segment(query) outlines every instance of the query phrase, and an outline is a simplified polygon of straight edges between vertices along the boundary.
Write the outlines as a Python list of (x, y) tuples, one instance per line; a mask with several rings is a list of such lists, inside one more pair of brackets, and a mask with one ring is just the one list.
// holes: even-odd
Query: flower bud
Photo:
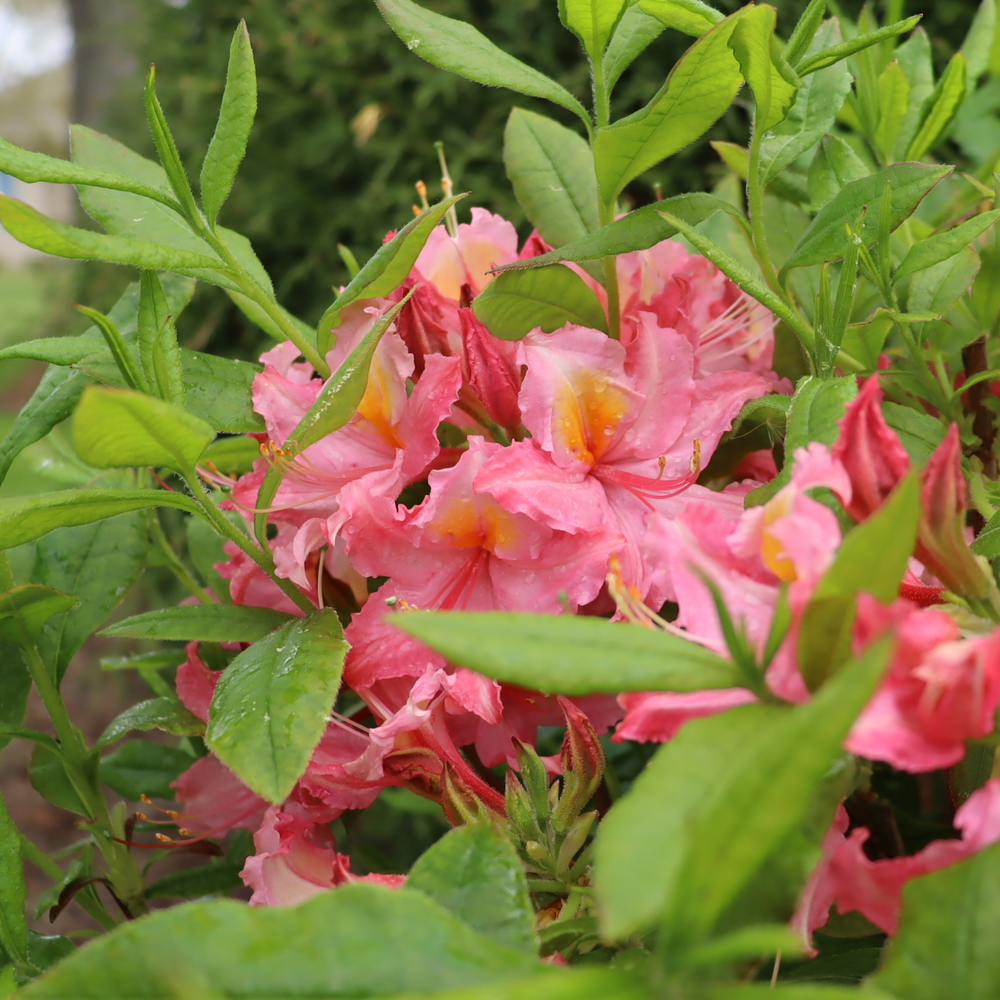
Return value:
[(471, 309), (461, 309), (459, 313), (464, 350), (463, 371), (466, 383), (477, 395), (490, 418), (510, 433), (514, 433), (521, 423), (521, 415), (518, 402), (521, 380), (520, 372), (514, 360), (514, 352), (511, 345), (494, 337), (476, 317)]
[(598, 736), (586, 714), (570, 700), (559, 696), (558, 701), (566, 720), (567, 730), (562, 749), (563, 791), (553, 815), (553, 827), (561, 832), (569, 829), (598, 788), (603, 777), (605, 758)]
[[(427, 354), (451, 355), (452, 351), (448, 343), (447, 312), (442, 297), (431, 284), (420, 283), (402, 309), (396, 321), (396, 329), (414, 359), (414, 374), (418, 379), (425, 367), (424, 359)], [(406, 282), (401, 289), (400, 295), (405, 295), (414, 284)]]
[(866, 382), (856, 399), (849, 404), (839, 424), (840, 432), (832, 451), (833, 457), (842, 463), (851, 480), (852, 494), (850, 501), (845, 503), (846, 511), (857, 521), (863, 521), (877, 509), (909, 470), (910, 460), (897, 435), (886, 423), (880, 405), (883, 395), (877, 375), (873, 375)]

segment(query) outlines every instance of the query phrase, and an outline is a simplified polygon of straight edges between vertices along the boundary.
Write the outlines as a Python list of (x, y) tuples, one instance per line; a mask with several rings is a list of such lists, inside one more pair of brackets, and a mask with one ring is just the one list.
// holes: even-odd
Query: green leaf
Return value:
[(65, 810), (89, 817), (90, 813), (70, 779), (60, 755), (41, 743), (34, 748), (28, 770), (29, 781), (34, 789), (47, 801)]
[(239, 874), (244, 865), (243, 862), (218, 861), (218, 862), (183, 871), (172, 872), (154, 881), (147, 886), (144, 894), (146, 899), (171, 898), (198, 898), (216, 895), (227, 895), (235, 890), (243, 888), (244, 884)]
[(964, 1000), (993, 1000), (1000, 992), (1000, 953), (995, 945), (995, 929), (1000, 918), (1000, 845), (994, 844), (958, 864), (910, 881), (903, 890), (903, 908), (898, 932), (889, 943), (882, 966), (871, 982), (894, 996), (911, 1000), (938, 1000), (943, 997), (960, 997)]
[(534, 910), (530, 901), (522, 863), (508, 841), (490, 825), (467, 825), (452, 830), (423, 854), (414, 865), (407, 879), (406, 888), (422, 892), (473, 928), (499, 944), (533, 956), (537, 953)]
[(910, 248), (894, 275), (894, 279), (898, 280), (904, 276), (925, 270), (953, 257), (969, 246), (1000, 219), (1000, 208), (977, 215), (952, 228), (914, 243)]
[(916, 163), (900, 163), (886, 167), (874, 174), (849, 183), (823, 207), (797, 243), (783, 270), (837, 260), (845, 255), (849, 239), (845, 227), (856, 223), (861, 210), (866, 206), (870, 208), (862, 224), (861, 235), (866, 246), (878, 239), (879, 213), (876, 209), (880, 202), (885, 185), (891, 190), (891, 226), (893, 230), (909, 217), (926, 195), (946, 176), (952, 172), (954, 167)]
[(504, 136), (504, 163), (518, 202), (543, 239), (555, 248), (571, 243), (598, 229), (597, 196), (593, 157), (587, 142), (575, 132), (547, 117), (515, 107), (508, 118)]
[(978, 79), (989, 67), (990, 51), (994, 44), (997, 20), (995, 3), (986, 0), (982, 0), (960, 48), (965, 58), (967, 65), (969, 88), (972, 89)]
[(135, 511), (95, 523), (57, 529), (38, 541), (33, 577), (41, 583), (79, 598), (79, 606), (48, 623), (39, 639), (39, 653), (59, 679), (63, 676), (71, 660), (86, 640), (128, 593), (141, 574), (147, 550), (147, 529), (144, 515)]
[(645, 13), (637, 3), (627, 7), (616, 27), (604, 56), (603, 62), (606, 90), (610, 93), (621, 75), (632, 63), (663, 31), (663, 25), (655, 18)]
[(653, 690), (691, 691), (738, 686), (741, 682), (737, 667), (701, 646), (676, 636), (622, 623), (612, 623), (598, 618), (510, 613), (420, 612), (392, 614), (390, 622), (458, 663), (507, 683), (568, 695)]
[(73, 428), (76, 447), (82, 461), (98, 468), (133, 466), (167, 466), (179, 472), (190, 472), (207, 446), (215, 437), (215, 432), (208, 424), (167, 402), (129, 390), (90, 386), (84, 392), (75, 412)]
[(872, 988), (867, 983), (862, 993), (856, 988), (843, 988), (835, 986), (812, 984), (785, 983), (782, 976), (777, 987), (773, 989), (765, 983), (717, 987), (702, 995), (704, 1000), (862, 1000), (901, 1000), (880, 990)]
[(0, 222), (14, 238), (30, 247), (55, 256), (73, 259), (98, 260), (156, 270), (174, 270), (190, 268), (225, 269), (222, 261), (205, 253), (177, 249), (136, 239), (102, 234), (78, 228), (45, 216), (28, 205), (0, 194)]
[(93, 353), (100, 345), (101, 341), (90, 333), (82, 335), (36, 339), (10, 345), (0, 350), (0, 361), (22, 359), (40, 361), (62, 366), (71, 365)]
[(922, 15), (917, 15), (891, 24), (879, 29), (859, 35), (854, 38), (828, 48), (805, 60), (795, 68), (802, 77), (831, 65), (874, 45), (910, 31), (918, 25)]
[(598, 63), (601, 59), (613, 32), (626, 7), (633, 0), (559, 0), (559, 15), (562, 23), (578, 37), (593, 63)]
[(498, 269), (500, 274), (511, 271), (528, 270), (564, 261), (583, 262), (646, 249), (677, 234), (677, 229), (665, 220), (661, 213), (667, 211), (694, 227), (721, 210), (745, 225), (746, 221), (740, 212), (727, 201), (708, 193), (694, 192), (668, 198), (632, 212), (589, 235), (545, 254), (508, 264)]
[(46, 622), (55, 615), (62, 614), (80, 603), (75, 596), (59, 592), (49, 587), (38, 584), (27, 584), (13, 589), (0, 596), (0, 639), (17, 644), (21, 642), (21, 627), (26, 632), (29, 639), (35, 640)]
[(127, 618), (104, 629), (100, 634), (107, 637), (121, 637), (169, 641), (256, 642), (292, 620), (293, 616), (286, 613), (260, 607), (195, 604), (173, 607), (143, 613)]
[(731, 104), (742, 83), (739, 65), (728, 44), (739, 13), (720, 22), (694, 44), (674, 66), (661, 89), (644, 108), (611, 125), (598, 130), (594, 142), (595, 163), (601, 199), (610, 205), (626, 184), (645, 171), (688, 145), (709, 129)]
[[(223, 579), (216, 568), (217, 564), (227, 563), (229, 557), (225, 551), (226, 540), (212, 525), (201, 519), (191, 518), (186, 521), (188, 554), (205, 586), (224, 604), (231, 603), (228, 581)], [(233, 511), (225, 515), (232, 518)], [(208, 462), (207, 454), (203, 461)], [(225, 471), (224, 467), (215, 466)]]
[(317, 327), (321, 340), (340, 324), (343, 308), (358, 300), (386, 296), (399, 287), (409, 274), (429, 236), (451, 207), (467, 195), (459, 194), (432, 206), (413, 219), (371, 257), (323, 315)]
[(1000, 555), (1000, 511), (990, 519), (986, 526), (972, 543), (970, 547), (975, 554), (991, 560)]
[(698, 0), (640, 0), (638, 6), (646, 14), (656, 18), (662, 25), (699, 38), (709, 31), (725, 17), (720, 11)]
[(28, 933), (25, 914), (26, 904), (26, 888), (21, 851), (20, 835), (10, 816), (2, 796), (0, 796), (0, 946), (13, 959), (27, 961), (27, 943)]
[(100, 763), (100, 780), (124, 798), (134, 802), (140, 801), (143, 795), (158, 798), (172, 799), (175, 795), (171, 785), (195, 760), (185, 751), (161, 744), (136, 740), (125, 744), (114, 753), (102, 759)]
[(725, 910), (759, 868), (803, 818), (817, 784), (838, 757), (843, 738), (880, 679), (890, 649), (884, 640), (824, 687), (810, 703), (794, 708), (752, 705), (688, 723), (654, 758), (627, 795), (617, 802), (603, 822), (596, 841), (596, 887), (604, 935), (619, 940), (650, 924), (662, 913), (661, 948), (677, 962), (684, 951), (706, 940)]
[(802, 952), (802, 940), (786, 924), (758, 924), (743, 927), (692, 950), (687, 959), (687, 964), (693, 967), (729, 964), (734, 962), (773, 957), (778, 954), (793, 956)]
[(311, 755), (323, 733), (340, 686), (344, 656), (348, 648), (337, 615), (331, 610), (321, 610), (304, 619), (295, 619), (239, 654), (221, 676), (212, 700), (206, 741), (219, 758), (253, 790), (270, 802), (279, 803), (285, 799), (305, 769)]
[[(835, 65), (800, 80), (797, 94), (784, 120), (773, 127), (761, 142), (761, 178), (765, 184), (775, 179), (796, 159), (815, 145), (831, 128), (852, 84), (852, 76), (846, 66)], [(840, 38), (839, 24), (835, 19), (825, 23), (819, 28), (810, 52)]]
[(777, 10), (769, 5), (759, 5), (747, 10), (737, 21), (729, 42), (730, 47), (738, 60), (742, 72), (754, 96), (755, 106), (755, 128), (766, 132), (785, 119), (796, 97), (799, 80), (775, 48), (774, 35)]
[(137, 328), (140, 363), (151, 392), (159, 398), (180, 408), (185, 407), (185, 392), (180, 353), (175, 325), (163, 289), (155, 272), (144, 270), (141, 277), (141, 288)]
[[(219, 997), (350, 998), (434, 993), (489, 984), (487, 996), (500, 997), (500, 981), (542, 972), (537, 961), (493, 943), (419, 893), (398, 892), (367, 884), (349, 884), (333, 892), (320, 894), (297, 907), (253, 907), (227, 900), (191, 903), (155, 913), (139, 921), (124, 924), (75, 953), (50, 972), (23, 989), (23, 1000), (133, 1000), (138, 994), (149, 1000), (170, 1000), (207, 991)], [(615, 1000), (632, 1000), (634, 993), (609, 994)], [(554, 982), (564, 981), (556, 970), (547, 970)], [(275, 961), (280, 954), (295, 960)]]
[(926, 104), (920, 126), (907, 151), (907, 159), (920, 159), (937, 143), (958, 112), (965, 97), (966, 87), (966, 66), (962, 52), (957, 52), (950, 61), (946, 69)]
[[(791, 66), (796, 67), (804, 57), (813, 54), (814, 50), (825, 48), (830, 44), (830, 39), (817, 45), (817, 36), (821, 31), (822, 18), (826, 10), (827, 0), (810, 0), (796, 24), (783, 53)], [(835, 28), (839, 35), (839, 24)], [(825, 26), (830, 27), (831, 21)]]
[(923, 271), (918, 280), (912, 281), (907, 306), (910, 311), (916, 313), (931, 313), (945, 317), (973, 284), (980, 269), (980, 256), (969, 246), (965, 246), (953, 256)]
[(167, 697), (158, 697), (141, 702), (119, 714), (107, 727), (95, 745), (102, 747), (114, 742), (129, 732), (157, 729), (177, 735), (203, 735), (205, 728), (204, 723), (190, 712), (177, 700)]
[(76, 305), (78, 311), (92, 319), (103, 335), (108, 352), (121, 379), (126, 387), (146, 393), (150, 392), (150, 387), (131, 349), (125, 341), (121, 332), (110, 318), (102, 313), (84, 306)]
[(602, 306), (595, 294), (575, 271), (560, 263), (526, 270), (504, 272), (496, 276), (473, 301), (472, 307), (478, 319), (485, 324), (493, 335), (505, 340), (520, 340), (533, 329), (540, 328), (547, 334), (570, 323), (601, 330), (607, 333), (607, 320)]
[(901, 481), (880, 509), (872, 516), (849, 532), (842, 543), (831, 566), (823, 576), (810, 598), (802, 619), (798, 645), (800, 671), (809, 689), (815, 691), (850, 657), (852, 628), (856, 615), (856, 603), (858, 592), (870, 593), (884, 604), (890, 604), (898, 595), (900, 585), (916, 540), (920, 511), (919, 484), (915, 473)]
[(0, 499), (0, 549), (10, 549), (34, 540), (58, 528), (89, 523), (132, 511), (161, 506), (171, 506), (197, 515), (201, 510), (194, 501), (182, 494), (168, 490), (126, 489), (76, 489), (8, 499)]
[(239, 167), (245, 155), (250, 133), (257, 110), (257, 88), (253, 54), (245, 21), (241, 20), (232, 40), (226, 82), (218, 122), (201, 170), (201, 188), (203, 208), (210, 224), (214, 222), (232, 187)]
[[(252, 437), (240, 435), (219, 438), (208, 447), (202, 458), (205, 464), (210, 463), (225, 475), (241, 475), (252, 470), (254, 461), (260, 457), (259, 443)], [(198, 553), (192, 552), (194, 558)], [(221, 558), (214, 561), (222, 561)]]
[(895, 431), (914, 465), (922, 468), (945, 436), (945, 429), (939, 420), (924, 412), (889, 402), (883, 402), (881, 408), (887, 424)]
[(904, 121), (909, 102), (910, 85), (903, 70), (897, 61), (892, 61), (879, 76), (877, 91), (879, 114), (878, 125), (872, 138), (873, 144), (882, 161), (886, 163), (893, 161), (893, 150)]
[(430, 11), (409, 0), (376, 0), (377, 5), (389, 24), (410, 50), (433, 65), (487, 86), (505, 87), (520, 93), (549, 100), (571, 111), (588, 123), (590, 118), (578, 100), (557, 82), (501, 50), (471, 25)]
[(145, 104), (147, 117), (155, 146), (168, 179), (185, 215), (190, 219), (196, 218), (198, 212), (188, 176), (181, 160), (174, 140), (155, 92), (155, 66), (151, 66), (146, 79), (145, 92)]
[(910, 88), (907, 108), (894, 149), (894, 160), (905, 160), (907, 151), (922, 121), (924, 105), (933, 93), (935, 84), (931, 45), (923, 28), (919, 26), (907, 41), (896, 49), (895, 58), (903, 70)]
[[(808, 172), (808, 188), (811, 202), (814, 210), (819, 210), (834, 198), (847, 184), (868, 176), (869, 171), (848, 143), (836, 136), (826, 135), (821, 142)], [(803, 85), (809, 82), (807, 78)]]
[(12, 737), (6, 730), (20, 726), (24, 719), (32, 683), (27, 669), (17, 646), (0, 641), (0, 749), (4, 748)]

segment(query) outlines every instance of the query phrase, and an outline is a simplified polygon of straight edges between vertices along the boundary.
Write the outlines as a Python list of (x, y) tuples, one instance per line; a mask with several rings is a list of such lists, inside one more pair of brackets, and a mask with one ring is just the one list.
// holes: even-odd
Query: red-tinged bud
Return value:
[(459, 313), (464, 350), (463, 371), (466, 383), (478, 397), (490, 418), (513, 435), (521, 421), (518, 397), (521, 386), (520, 371), (515, 363), (513, 345), (494, 337), (477, 318), (471, 309), (461, 309)]
[[(414, 359), (415, 366), (414, 375), (418, 379), (425, 367), (424, 359), (427, 354), (451, 355), (452, 351), (448, 341), (447, 321), (449, 312), (443, 299), (433, 286), (426, 284), (418, 284), (413, 294), (403, 307), (396, 321), (396, 328)], [(401, 289), (400, 296), (405, 295), (414, 284), (407, 281)]]
[(529, 236), (521, 250), (518, 256), (519, 260), (531, 258), (542, 255), (549, 252), (553, 249), (540, 235), (536, 228)]
[[(507, 817), (504, 808), (504, 800), (498, 793), (477, 781), (476, 788), (471, 787), (468, 776), (463, 774), (461, 769), (445, 760), (441, 778), (441, 804), (447, 819), (454, 826), (487, 821), (493, 821), (506, 826)], [(488, 793), (484, 795), (484, 787)]]
[(563, 790), (553, 814), (553, 825), (560, 833), (568, 830), (597, 790), (603, 777), (605, 765), (605, 755), (595, 730), (586, 714), (570, 700), (559, 696), (558, 701), (566, 720), (567, 730), (562, 749), (563, 781)]
[(383, 767), (385, 773), (391, 775), (405, 787), (416, 794), (436, 802), (441, 802), (442, 763), (438, 755), (428, 748), (422, 747), (414, 747), (391, 752), (384, 758)]
[(877, 375), (873, 375), (866, 382), (856, 399), (849, 404), (840, 423), (840, 433), (831, 453), (844, 465), (852, 483), (852, 497), (846, 508), (851, 517), (860, 523), (877, 510), (910, 468), (910, 460), (898, 437), (885, 421), (880, 405), (883, 395)]
[(961, 447), (957, 424), (952, 424), (940, 445), (935, 450), (921, 474), (921, 509), (916, 555), (929, 571), (939, 578), (947, 589), (960, 596), (974, 601), (986, 598), (992, 587), (984, 569), (970, 550), (965, 539), (965, 521), (967, 485), (961, 467)]

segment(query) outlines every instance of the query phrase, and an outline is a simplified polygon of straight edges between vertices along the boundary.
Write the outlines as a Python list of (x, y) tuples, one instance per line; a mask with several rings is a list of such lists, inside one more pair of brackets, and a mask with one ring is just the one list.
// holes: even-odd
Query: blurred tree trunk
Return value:
[(74, 73), (75, 77), (72, 116), (73, 121), (99, 128), (103, 122), (107, 107), (123, 81), (136, 72), (136, 61), (130, 44), (140, 5), (133, 0), (68, 0), (75, 34)]

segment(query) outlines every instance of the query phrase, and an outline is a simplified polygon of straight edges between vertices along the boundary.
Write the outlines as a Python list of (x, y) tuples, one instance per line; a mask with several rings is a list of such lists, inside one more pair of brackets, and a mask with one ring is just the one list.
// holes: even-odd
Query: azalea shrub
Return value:
[[(393, 997), (737, 1000), (773, 990), (788, 997), (992, 998), (1000, 994), (1000, 769), (994, 763), (1000, 695), (1000, 493), (996, 454), (1000, 254), (994, 233), (997, 150), (954, 168), (955, 137), (994, 100), (999, 47), (994, 0), (983, 0), (962, 49), (937, 75), (918, 15), (881, 25), (867, 8), (854, 23), (813, 0), (787, 40), (776, 36), (774, 7), (749, 5), (728, 16), (697, 0), (559, 0), (560, 20), (580, 41), (592, 75), (592, 106), (458, 22), (408, 0), (377, 0), (380, 11), (414, 56), (481, 83), (552, 101), (580, 118), (578, 129), (513, 106), (502, 152), (515, 195), (535, 228), (528, 239), (455, 186), (443, 161), (442, 200), (419, 205), (340, 289), (315, 330), (280, 305), (248, 239), (218, 223), (253, 126), (258, 91), (247, 27), (235, 32), (220, 115), (194, 190), (149, 77), (144, 98), (159, 164), (90, 129), (73, 127), (70, 162), (0, 144), (0, 168), (24, 180), (72, 184), (99, 230), (68, 225), (0, 196), (0, 221), (18, 240), (53, 255), (138, 267), (139, 277), (109, 314), (78, 306), (94, 325), (83, 335), (28, 341), (0, 353), (50, 365), (0, 448), (0, 475), (34, 441), (63, 434), (72, 488), (0, 501), (0, 739), (32, 742), (30, 781), (49, 802), (78, 816), (79, 841), (49, 858), (0, 811), (0, 983), (8, 996), (41, 997)], [(128, 642), (106, 668), (137, 671), (151, 691), (88, 745), (59, 690), (67, 667), (93, 633)], [(751, 118), (750, 144), (715, 143), (729, 172), (713, 193), (678, 193), (626, 214), (618, 203), (625, 185), (703, 135), (737, 100)], [(275, 344), (257, 360), (223, 358), (180, 347), (175, 323), (199, 281), (219, 286)], [(692, 43), (642, 110), (612, 122), (609, 95), (622, 73), (663, 30), (689, 35)], [(105, 933), (76, 939), (28, 928), (24, 864), (52, 879), (33, 916), (54, 919), (74, 899)], [(190, 596), (122, 619), (112, 614), (148, 565), (168, 568)], [(409, 841), (412, 865), (379, 852), (372, 814)], [(23, 727), (32, 688), (52, 721), (48, 732)]]

